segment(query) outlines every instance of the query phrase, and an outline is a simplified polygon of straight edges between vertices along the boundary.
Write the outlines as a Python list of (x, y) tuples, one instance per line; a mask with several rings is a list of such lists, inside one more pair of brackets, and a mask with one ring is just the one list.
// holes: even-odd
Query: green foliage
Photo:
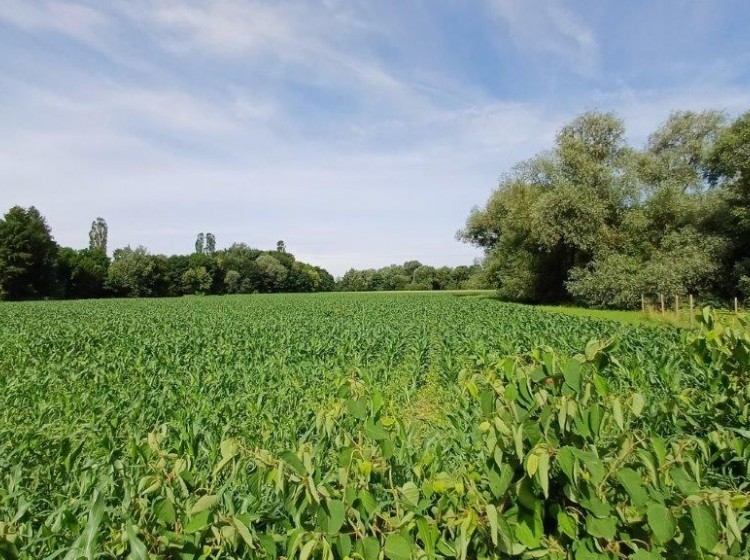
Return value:
[(176, 296), (187, 294), (207, 294), (271, 292), (311, 292), (334, 291), (335, 279), (324, 269), (297, 261), (280, 241), (276, 251), (261, 251), (236, 243), (226, 250), (216, 251), (216, 237), (212, 233), (198, 234), (193, 254), (187, 255), (152, 255), (143, 246), (133, 249), (129, 246), (115, 250), (112, 264), (107, 255), (108, 228), (103, 218), (97, 218), (91, 225), (88, 249), (58, 248), (43, 217), (35, 208), (13, 207), (0, 222), (0, 299), (74, 298), (78, 299), (110, 296), (137, 297)]
[(105, 255), (107, 254), (108, 236), (108, 227), (106, 221), (102, 218), (98, 217), (92, 223), (89, 235), (89, 249), (98, 251)]
[(65, 298), (81, 299), (95, 297), (101, 297), (106, 294), (105, 287), (110, 261), (104, 252), (98, 249), (83, 249), (78, 251), (66, 247), (59, 250), (57, 258), (57, 269), (58, 295)]
[(570, 279), (566, 284), (569, 292), (575, 299), (589, 306), (603, 308), (634, 309), (640, 307), (642, 294), (647, 293), (646, 286), (647, 277), (642, 272), (641, 262), (637, 258), (617, 253), (612, 253), (597, 260), (586, 267), (575, 268), (571, 270)]
[(721, 131), (717, 140), (711, 151), (707, 164), (707, 173), (709, 180), (715, 183), (725, 181), (737, 197), (746, 200), (750, 199), (750, 160), (748, 151), (750, 144), (750, 111), (738, 117), (728, 128)]
[(635, 309), (641, 306), (641, 294), (664, 294), (684, 296), (693, 293), (707, 293), (720, 269), (719, 259), (722, 249), (722, 241), (708, 236), (702, 236), (689, 227), (666, 234), (662, 239), (660, 248), (652, 251), (648, 260), (644, 263), (637, 257), (615, 252), (603, 255), (584, 268), (573, 268), (566, 286), (571, 295), (583, 304), (594, 307), (611, 307), (625, 309)]
[(212, 279), (205, 267), (189, 268), (182, 276), (182, 287), (185, 294), (206, 294), (210, 292), (212, 283)]
[(229, 294), (235, 294), (240, 292), (241, 285), (242, 279), (241, 274), (235, 270), (230, 270), (226, 273), (224, 281), (226, 292)]
[(145, 297), (158, 295), (165, 282), (167, 263), (164, 257), (152, 255), (143, 247), (133, 249), (129, 247), (115, 250), (113, 260), (109, 268), (106, 284), (107, 288), (117, 295), (135, 297)]
[(750, 191), (746, 161), (750, 144), (750, 113), (727, 126), (721, 112), (675, 112), (651, 135), (643, 151), (625, 145), (623, 124), (615, 115), (587, 112), (559, 130), (552, 152), (541, 154), (510, 169), (482, 209), (473, 209), (458, 237), (485, 250), (487, 276), (503, 299), (534, 302), (575, 300), (590, 306), (631, 308), (639, 305), (641, 294), (700, 294), (703, 298), (735, 296), (747, 283), (737, 265), (750, 257), (746, 240), (750, 229)]
[(268, 255), (261, 255), (255, 261), (260, 274), (260, 285), (263, 291), (271, 292), (272, 291), (279, 291), (287, 275), (287, 270), (275, 257)]
[(401, 265), (392, 265), (378, 269), (360, 270), (351, 269), (337, 282), (337, 290), (342, 291), (399, 291), (481, 289), (488, 285), (484, 277), (484, 272), (480, 265), (435, 268), (416, 261), (408, 261)]
[(50, 230), (43, 216), (33, 207), (26, 209), (16, 206), (8, 211), (0, 222), (0, 295), (7, 300), (28, 299), (53, 296), (55, 288), (55, 261), (58, 247), (51, 235)]
[(704, 188), (704, 176), (708, 170), (708, 162), (714, 144), (724, 125), (724, 116), (716, 111), (707, 111), (699, 113), (688, 111), (679, 111), (670, 115), (666, 122), (649, 137), (647, 149), (644, 155), (647, 159), (644, 172), (649, 183), (657, 185), (671, 185), (684, 192), (688, 191), (701, 192)]
[[(356, 559), (467, 558), (748, 558), (750, 452), (747, 372), (750, 368), (750, 331), (745, 323), (721, 324), (706, 309), (700, 329), (687, 334), (556, 315), (476, 297), (332, 294), (312, 296), (262, 296), (179, 300), (9, 304), (0, 307), (0, 319), (17, 327), (0, 334), (0, 368), (9, 372), (0, 400), (0, 551), (8, 557), (257, 558)], [(445, 397), (428, 412), (421, 408), (422, 395)]]

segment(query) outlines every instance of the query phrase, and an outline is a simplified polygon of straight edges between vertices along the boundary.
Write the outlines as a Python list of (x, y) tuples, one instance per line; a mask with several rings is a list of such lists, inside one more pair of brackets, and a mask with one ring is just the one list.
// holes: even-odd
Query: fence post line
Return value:
[(679, 295), (675, 295), (675, 312), (679, 317)]
[(694, 299), (692, 294), (689, 295), (690, 309), (690, 324), (692, 325), (694, 321)]
[(660, 299), (660, 301), (661, 313), (664, 314), (665, 312), (665, 300), (664, 295), (660, 293), (659, 295)]
[(645, 298), (644, 294), (641, 294), (641, 304), (642, 312), (644, 312), (645, 314), (646, 309), (645, 302)]

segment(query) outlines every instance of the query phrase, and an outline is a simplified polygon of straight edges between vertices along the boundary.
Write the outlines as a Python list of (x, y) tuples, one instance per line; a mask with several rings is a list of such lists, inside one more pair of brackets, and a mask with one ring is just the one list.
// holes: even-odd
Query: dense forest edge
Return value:
[(215, 294), (330, 291), (335, 289), (335, 281), (332, 275), (322, 268), (298, 261), (286, 248), (283, 241), (279, 241), (275, 250), (263, 251), (237, 242), (226, 249), (216, 250), (216, 238), (211, 234), (198, 234), (192, 254), (168, 256), (150, 253), (142, 246), (115, 249), (111, 260), (107, 252), (108, 227), (105, 220), (98, 218), (91, 225), (89, 247), (81, 250), (57, 246), (44, 217), (34, 206), (27, 209), (16, 206), (10, 209), (0, 221), (0, 299), (21, 300), (46, 298), (75, 299), (106, 297), (152, 297), (197, 294)]
[(471, 289), (484, 287), (481, 265), (436, 268), (413, 261), (376, 270), (350, 271), (337, 282), (326, 269), (299, 261), (287, 249), (284, 241), (278, 241), (275, 250), (259, 250), (242, 243), (235, 243), (225, 249), (216, 249), (216, 237), (212, 233), (198, 234), (192, 254), (167, 256), (151, 253), (143, 246), (114, 249), (111, 260), (107, 253), (108, 227), (104, 219), (98, 218), (91, 224), (89, 248), (79, 249), (58, 246), (44, 217), (35, 207), (25, 208), (17, 206), (10, 209), (0, 221), (0, 299), (13, 300), (56, 299), (80, 299), (110, 297), (152, 297), (213, 294), (272, 293), (352, 291)]
[(675, 112), (650, 136), (643, 150), (627, 145), (623, 121), (611, 113), (587, 112), (566, 125), (558, 132), (552, 149), (518, 164), (503, 176), (483, 208), (475, 208), (457, 237), (485, 250), (484, 272), (501, 299), (534, 303), (570, 302), (591, 307), (633, 309), (641, 306), (641, 297), (696, 295), (704, 303), (750, 298), (750, 111), (732, 120), (719, 111)]
[(323, 268), (298, 261), (280, 240), (275, 250), (259, 250), (240, 242), (218, 251), (214, 235), (199, 233), (192, 254), (167, 256), (149, 253), (143, 246), (119, 248), (107, 256), (107, 223), (100, 217), (92, 223), (89, 247), (81, 250), (57, 245), (44, 218), (36, 208), (12, 207), (0, 222), (0, 299), (180, 296), (186, 294), (473, 289), (494, 288), (503, 300), (533, 303), (573, 303), (589, 307), (632, 309), (641, 306), (644, 296), (698, 296), (703, 303), (750, 298), (750, 111), (732, 120), (720, 111), (679, 111), (671, 114), (649, 137), (642, 150), (627, 145), (624, 122), (613, 113), (587, 112), (560, 128), (552, 148), (518, 164), (502, 176), (498, 186), (484, 206), (474, 208), (456, 238), (484, 250), (484, 259), (469, 266), (432, 267), (415, 260), (378, 269), (350, 270), (337, 280)]

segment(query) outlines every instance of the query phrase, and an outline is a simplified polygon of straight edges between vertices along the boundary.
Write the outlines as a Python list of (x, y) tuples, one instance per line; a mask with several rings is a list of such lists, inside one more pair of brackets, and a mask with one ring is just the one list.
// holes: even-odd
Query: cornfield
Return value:
[(396, 560), (415, 558), (748, 558), (750, 439), (750, 330), (743, 325), (723, 326), (707, 310), (699, 329), (683, 331), (668, 327), (643, 327), (547, 313), (478, 295), (428, 294), (313, 294), (4, 304), (0, 310), (0, 555), (10, 558), (270, 558)]

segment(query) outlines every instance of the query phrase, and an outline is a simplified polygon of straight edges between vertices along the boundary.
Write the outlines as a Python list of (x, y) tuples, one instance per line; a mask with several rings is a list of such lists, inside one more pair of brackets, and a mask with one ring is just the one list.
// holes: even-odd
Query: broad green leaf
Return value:
[(314, 540), (310, 540), (301, 548), (300, 553), (299, 560), (307, 560), (311, 555), (313, 551), (318, 543)]
[(514, 551), (518, 549), (515, 542), (515, 535), (513, 530), (509, 523), (503, 515), (498, 514), (498, 520), (499, 546), (502, 551), (508, 553), (515, 553)]
[(563, 367), (563, 375), (566, 385), (576, 393), (580, 393), (582, 386), (582, 379), (581, 364), (575, 360), (568, 360)]
[(622, 408), (620, 401), (617, 397), (613, 397), (611, 401), (612, 409), (613, 416), (618, 427), (622, 430), (624, 429), (624, 418)]
[(341, 534), (336, 541), (336, 548), (338, 552), (340, 558), (345, 558), (350, 557), (352, 549), (352, 542), (351, 537), (347, 534)]
[(329, 534), (334, 534), (338, 533), (345, 521), (346, 517), (346, 508), (343, 502), (339, 500), (330, 500), (326, 502), (326, 507), (328, 515), (328, 525), (327, 530)]
[(649, 502), (647, 509), (647, 518), (648, 524), (652, 531), (656, 544), (665, 544), (673, 538), (676, 528), (676, 522), (670, 510), (663, 505), (657, 502)]
[(364, 508), (367, 514), (371, 514), (378, 508), (378, 504), (372, 494), (366, 490), (361, 490), (358, 496), (360, 502)]
[(486, 512), (490, 529), (492, 543), (496, 546), (498, 545), (498, 514), (497, 510), (494, 505), (488, 504), (486, 507)]
[(224, 459), (235, 457), (238, 453), (240, 448), (239, 442), (233, 438), (223, 440), (220, 446), (220, 449), (223, 460)]
[(439, 493), (445, 493), (454, 486), (454, 481), (448, 474), (444, 472), (439, 472), (435, 477), (432, 483), (432, 488), (434, 492)]
[(629, 468), (624, 468), (619, 470), (617, 475), (620, 482), (630, 497), (632, 504), (638, 507), (645, 505), (648, 500), (648, 494), (643, 485), (641, 477), (637, 472)]
[(287, 450), (281, 453), (280, 456), (286, 464), (288, 464), (298, 476), (305, 476), (307, 472), (302, 462), (297, 455), (292, 452)]
[(542, 536), (535, 531), (534, 521), (527, 516), (519, 521), (519, 522), (515, 527), (514, 534), (515, 538), (527, 548), (535, 548), (539, 546), (541, 537)]
[(636, 417), (640, 416), (641, 412), (642, 412), (645, 405), (645, 400), (642, 394), (636, 392), (632, 394), (631, 408), (632, 412)]
[(700, 492), (700, 487), (696, 481), (691, 478), (683, 468), (675, 467), (670, 469), (670, 476), (679, 489), (682, 494), (686, 496), (693, 495), (698, 495)]
[(496, 498), (502, 497), (506, 492), (512, 481), (514, 473), (513, 468), (507, 464), (503, 464), (500, 470), (500, 475), (494, 469), (490, 469), (487, 473), (491, 491)]
[(409, 481), (401, 487), (401, 492), (404, 498), (409, 505), (414, 507), (419, 503), (420, 495), (420, 491), (418, 487), (413, 482)]
[(387, 558), (391, 560), (410, 560), (411, 558), (412, 543), (405, 537), (399, 534), (391, 534), (386, 538), (384, 550)]
[(216, 507), (219, 502), (220, 497), (216, 495), (205, 495), (198, 499), (192, 507), (190, 511), (191, 515), (195, 515), (204, 511), (211, 510)]
[(611, 560), (611, 557), (609, 555), (591, 551), (584, 548), (578, 548), (575, 552), (575, 560)]
[(380, 544), (377, 538), (371, 536), (367, 536), (358, 543), (357, 542), (357, 546), (365, 560), (377, 560), (380, 552)]
[(163, 523), (169, 525), (173, 524), (176, 519), (176, 515), (174, 507), (172, 503), (169, 499), (162, 499), (154, 505), (154, 513), (157, 519)]
[(558, 528), (560, 532), (575, 540), (578, 532), (577, 525), (575, 518), (561, 510), (557, 514), (557, 518)]
[(136, 529), (133, 525), (128, 525), (126, 530), (127, 534), (129, 547), (130, 551), (128, 556), (128, 560), (148, 560), (148, 552), (146, 546), (139, 540)]
[(196, 515), (191, 517), (188, 522), (183, 528), (184, 532), (189, 534), (201, 531), (207, 527), (209, 523), (209, 519), (211, 515), (211, 510), (207, 510), (201, 512)]
[(379, 422), (377, 423), (370, 418), (366, 421), (365, 426), (365, 433), (368, 437), (377, 441), (385, 440), (388, 436), (388, 432), (381, 426)]
[(533, 477), (537, 471), (539, 463), (539, 457), (536, 453), (532, 453), (527, 456), (526, 462), (526, 471), (528, 475)]
[(651, 444), (652, 449), (657, 460), (657, 465), (660, 467), (665, 466), (667, 453), (666, 444), (663, 438), (655, 436), (650, 438)]
[(532, 480), (525, 476), (516, 486), (516, 488), (518, 503), (531, 512), (536, 511), (542, 499), (536, 496), (533, 487)]
[(353, 400), (348, 400), (347, 403), (347, 407), (350, 413), (356, 418), (360, 420), (365, 420), (368, 415), (368, 408), (366, 403), (361, 401)]
[(277, 557), (277, 546), (275, 540), (270, 535), (266, 534), (262, 534), (257, 537), (267, 556), (272, 559)]
[(439, 533), (435, 525), (431, 524), (428, 520), (421, 516), (417, 521), (418, 535), (423, 544), (423, 548), (428, 557), (434, 556), (436, 544), (439, 537)]
[(581, 500), (580, 504), (597, 517), (603, 519), (609, 517), (612, 511), (611, 505), (598, 498), (594, 497)]
[(576, 459), (574, 455), (573, 450), (569, 447), (563, 447), (557, 454), (555, 458), (555, 462), (565, 474), (569, 481), (574, 482), (574, 468)]
[(254, 545), (252, 536), (247, 526), (238, 518), (234, 518), (232, 521), (240, 536), (243, 540), (247, 546), (251, 547)]
[(592, 361), (596, 358), (598, 354), (602, 349), (604, 345), (602, 341), (596, 340), (592, 340), (587, 343), (585, 350), (585, 357), (587, 361)]
[(610, 517), (601, 519), (592, 515), (587, 515), (586, 520), (586, 530), (591, 536), (608, 540), (613, 540), (617, 529), (617, 519)]
[(730, 531), (737, 541), (742, 542), (742, 532), (739, 528), (736, 515), (731, 505), (727, 505), (725, 509), (726, 515), (726, 523), (727, 527)]
[(538, 469), (537, 473), (539, 482), (542, 488), (545, 497), (549, 497), (549, 468), (550, 458), (549, 454), (544, 450), (539, 456), (539, 460)]
[(719, 539), (719, 529), (713, 509), (705, 504), (698, 504), (691, 506), (690, 511), (693, 524), (696, 543), (703, 549), (707, 551), (713, 550)]

